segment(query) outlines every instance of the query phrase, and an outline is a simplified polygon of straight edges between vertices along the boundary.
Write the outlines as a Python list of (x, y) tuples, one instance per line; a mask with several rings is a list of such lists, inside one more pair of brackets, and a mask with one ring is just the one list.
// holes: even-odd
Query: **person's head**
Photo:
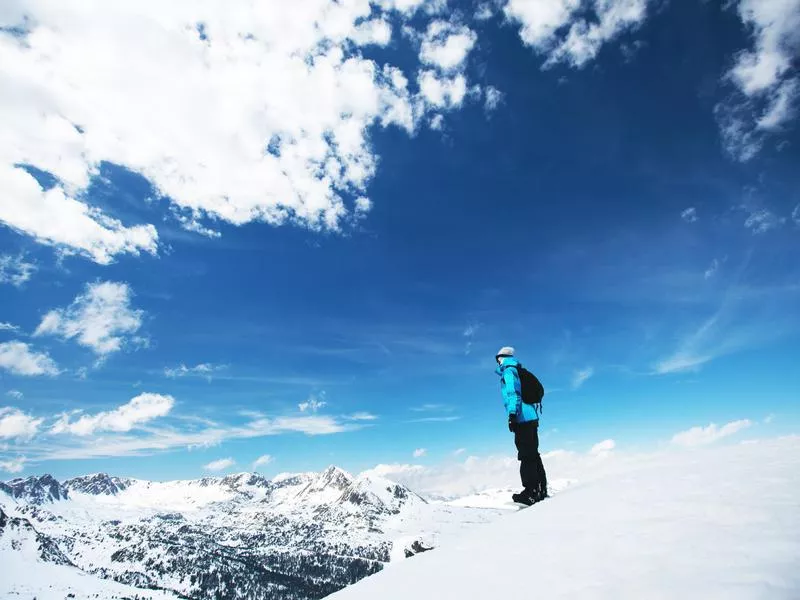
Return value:
[(509, 357), (514, 357), (514, 348), (509, 346), (504, 346), (497, 352), (496, 356), (496, 360), (498, 364), (502, 364), (503, 359)]

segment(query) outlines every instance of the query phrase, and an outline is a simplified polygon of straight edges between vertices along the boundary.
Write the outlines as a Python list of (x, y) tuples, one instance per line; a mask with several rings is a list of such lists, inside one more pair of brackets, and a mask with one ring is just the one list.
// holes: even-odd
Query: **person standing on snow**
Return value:
[(501, 377), (501, 388), (508, 421), (508, 430), (514, 434), (520, 468), (521, 481), (524, 489), (520, 493), (511, 495), (514, 502), (531, 505), (547, 497), (547, 484), (546, 475), (539, 451), (538, 427), (539, 423), (539, 415), (536, 406), (522, 401), (522, 389), (520, 375), (522, 367), (514, 356), (514, 348), (506, 346), (500, 349), (495, 357), (498, 364), (496, 372)]

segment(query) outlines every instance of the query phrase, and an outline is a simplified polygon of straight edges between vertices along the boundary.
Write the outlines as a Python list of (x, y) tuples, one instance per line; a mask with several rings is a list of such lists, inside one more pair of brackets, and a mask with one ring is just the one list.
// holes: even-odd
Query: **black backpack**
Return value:
[(523, 403), (534, 405), (540, 415), (542, 411), (542, 402), (544, 394), (544, 389), (542, 384), (538, 378), (519, 363), (517, 370), (519, 377), (521, 389), (521, 398)]

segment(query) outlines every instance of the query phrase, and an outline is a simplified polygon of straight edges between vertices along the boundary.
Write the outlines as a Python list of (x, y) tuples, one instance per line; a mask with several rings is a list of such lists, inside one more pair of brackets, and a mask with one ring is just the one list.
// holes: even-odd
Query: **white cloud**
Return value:
[(19, 458), (8, 460), (0, 461), (0, 470), (2, 470), (13, 474), (18, 473), (24, 470), (24, 466), (27, 461), (26, 457), (17, 457)]
[(58, 422), (51, 428), (51, 433), (55, 434), (68, 433), (80, 436), (86, 436), (105, 431), (116, 432), (127, 432), (150, 421), (168, 415), (176, 402), (172, 396), (150, 393), (143, 393), (133, 398), (127, 403), (111, 411), (100, 412), (94, 415), (83, 415), (74, 422), (68, 414), (62, 415)]
[(442, 131), (444, 124), (444, 116), (441, 114), (434, 114), (431, 118), (429, 122), (429, 126), (432, 130), (437, 131)]
[(766, 233), (766, 232), (777, 228), (783, 224), (784, 220), (778, 217), (770, 211), (762, 208), (751, 212), (745, 221), (744, 226), (749, 229), (754, 235)]
[[(463, 78), (443, 79), (438, 87), (425, 77), (426, 92), (419, 97), (409, 90), (408, 78), (397, 66), (364, 58), (363, 45), (390, 43), (392, 32), (388, 16), (406, 21), (419, 10), (432, 14), (445, 9), (445, 1), (397, 0), (354, 1), (300, 0), (279, 3), (215, 2), (136, 0), (109, 2), (66, 0), (59, 2), (30, 2), (18, 15), (23, 36), (0, 35), (0, 156), (1, 220), (18, 231), (106, 265), (121, 254), (157, 253), (159, 237), (153, 224), (123, 223), (100, 211), (85, 194), (102, 161), (120, 165), (145, 177), (183, 216), (184, 226), (215, 236), (201, 221), (207, 219), (239, 225), (256, 221), (275, 225), (290, 222), (316, 229), (339, 229), (358, 209), (356, 198), (363, 198), (379, 163), (369, 140), (373, 129), (395, 126), (412, 133), (430, 110), (424, 99), (433, 97), (437, 108), (460, 106), (467, 86)], [(425, 58), (447, 68), (457, 64), (474, 43), (474, 34), (463, 28), (426, 49)], [(46, 191), (19, 165), (29, 165), (52, 175), (57, 183)], [(204, 40), (197, 31), (197, 23), (204, 24)]]
[(457, 457), (458, 456), (460, 456), (466, 452), (468, 450), (465, 448), (459, 448), (455, 450), (454, 450), (452, 454)]
[(324, 391), (317, 396), (312, 394), (307, 400), (298, 404), (298, 407), (301, 412), (306, 412), (315, 413), (322, 408), (327, 404), (324, 400)]
[(174, 368), (165, 368), (164, 373), (166, 377), (173, 378), (191, 376), (204, 377), (210, 382), (214, 373), (227, 368), (227, 365), (217, 365), (210, 363), (201, 363), (189, 368), (183, 363)]
[(464, 74), (459, 74), (452, 76), (439, 75), (435, 71), (429, 70), (425, 70), (420, 73), (418, 77), (418, 83), (422, 97), (435, 108), (439, 109), (459, 107), (463, 102), (467, 92), (467, 82)]
[(596, 57), (602, 45), (623, 33), (637, 28), (645, 20), (647, 11), (647, 0), (591, 0), (582, 4), (580, 0), (510, 0), (504, 9), (507, 19), (520, 25), (520, 36), (523, 42), (547, 56), (546, 65), (564, 62), (576, 67), (581, 67)]
[(715, 257), (711, 263), (707, 270), (705, 271), (704, 276), (705, 279), (709, 279), (715, 275), (718, 271), (719, 267), (719, 262)]
[(33, 417), (24, 413), (18, 409), (11, 407), (0, 407), (0, 439), (10, 439), (29, 440), (35, 436), (38, 431), (43, 419)]
[(451, 422), (462, 419), (462, 417), (455, 415), (450, 415), (448, 416), (444, 416), (426, 417), (409, 420), (408, 422), (413, 423), (422, 423)]
[(613, 439), (607, 439), (593, 445), (588, 453), (593, 456), (603, 456), (614, 450), (616, 444)]
[(371, 421), (379, 419), (376, 415), (370, 413), (364, 412), (357, 412), (344, 417), (348, 420), (355, 421)]
[(229, 457), (230, 458), (219, 459), (211, 462), (203, 466), (203, 469), (209, 471), (213, 472), (217, 472), (225, 470), (230, 468), (236, 464), (235, 460)]
[(414, 458), (419, 458), (424, 457), (427, 453), (427, 449), (423, 448), (418, 448), (414, 450), (413, 455)]
[(15, 332), (19, 330), (18, 326), (5, 322), (0, 322), (0, 331), (13, 331)]
[(270, 455), (266, 454), (259, 457), (254, 461), (252, 466), (253, 470), (255, 470), (260, 467), (268, 465), (274, 461), (274, 457)]
[(485, 21), (491, 19), (495, 14), (497, 9), (495, 5), (491, 2), (481, 2), (477, 7), (474, 13), (473, 18), (477, 21)]
[(697, 222), (698, 218), (696, 209), (694, 207), (690, 207), (681, 212), (681, 218), (685, 221), (690, 223)]
[(0, 283), (9, 283), (15, 286), (20, 286), (29, 280), (37, 268), (35, 264), (26, 261), (23, 255), (14, 256), (6, 254), (0, 256)]
[(793, 210), (791, 217), (795, 224), (800, 225), (800, 204), (798, 204)]
[(766, 424), (770, 424), (774, 421), (775, 417), (775, 415), (771, 413), (770, 412), (763, 420), (763, 422)]
[(720, 427), (713, 423), (705, 427), (697, 426), (675, 434), (671, 440), (673, 444), (689, 447), (705, 445), (715, 442), (723, 438), (734, 434), (751, 426), (752, 422), (746, 419), (730, 422)]
[(498, 89), (492, 86), (487, 86), (485, 89), (485, 102), (484, 107), (487, 112), (492, 112), (499, 106), (503, 99), (503, 93)]
[(594, 373), (594, 369), (592, 367), (588, 367), (574, 372), (571, 384), (572, 389), (575, 390), (579, 389), (588, 379), (592, 377)]
[[(32, 176), (23, 169), (3, 163), (10, 159), (0, 152), (0, 184), (3, 188), (4, 200), (0, 205), (0, 220), (17, 231), (30, 235), (41, 243), (55, 245), (69, 253), (77, 253), (88, 257), (100, 264), (109, 264), (117, 254), (128, 253), (138, 255), (143, 251), (152, 254), (156, 254), (158, 237), (154, 225), (142, 225), (129, 227), (70, 195), (58, 186), (44, 191)], [(36, 136), (42, 135), (56, 146), (64, 147), (65, 152), (69, 152), (75, 141), (64, 139), (64, 128), (75, 129), (66, 122), (54, 123), (49, 121), (58, 118), (54, 116), (42, 123), (30, 123), (36, 134), (26, 145), (42, 143)], [(8, 98), (0, 93), (0, 106), (5, 112), (18, 113), (14, 108), (8, 106)], [(0, 38), (0, 56), (7, 55), (7, 48)], [(0, 66), (0, 77), (8, 76)], [(11, 137), (19, 134), (11, 129)]]
[(6, 392), (6, 395), (13, 398), (17, 400), (21, 399), (25, 396), (24, 395), (21, 391), (15, 389), (11, 389)]
[(143, 311), (134, 309), (130, 305), (131, 291), (126, 283), (99, 282), (87, 285), (85, 293), (78, 296), (66, 309), (55, 309), (46, 314), (34, 333), (34, 337), (48, 334), (60, 336), (65, 339), (77, 338), (77, 342), (102, 357), (122, 349), (124, 345), (136, 344), (137, 340), (134, 335), (142, 325)]
[(57, 375), (59, 370), (56, 364), (47, 353), (36, 352), (26, 343), (17, 341), (0, 343), (0, 368), (5, 369), (16, 375), (32, 376), (37, 375)]
[[(509, 455), (469, 456), (461, 460), (449, 459), (441, 463), (430, 466), (407, 464), (380, 464), (364, 473), (368, 475), (378, 475), (404, 484), (419, 493), (437, 497), (458, 497), (494, 488), (519, 488), (519, 463), (514, 454)], [(542, 457), (552, 484), (558, 486), (566, 480), (581, 480), (596, 477), (601, 469), (612, 469), (617, 462), (626, 458), (624, 454), (614, 451), (613, 440), (606, 440), (593, 447), (591, 451), (585, 453), (557, 450), (544, 453)]]
[(453, 24), (447, 21), (439, 20), (430, 23), (422, 39), (420, 51), (420, 59), (423, 64), (432, 65), (444, 71), (462, 70), (467, 57), (477, 41), (477, 35), (466, 26)]
[(718, 104), (715, 110), (726, 150), (736, 159), (744, 161), (751, 159), (760, 149), (769, 133), (781, 130), (784, 126), (791, 123), (796, 111), (797, 100), (800, 95), (800, 82), (792, 65), (800, 46), (800, 0), (741, 0), (738, 4), (738, 13), (743, 25), (753, 37), (753, 47), (737, 54), (735, 63), (725, 76), (738, 89), (738, 96)]
[(709, 354), (698, 354), (694, 352), (686, 350), (682, 350), (656, 363), (654, 370), (655, 374), (661, 375), (665, 374), (696, 371), (704, 364), (713, 359), (713, 356)]
[[(190, 423), (190, 428), (179, 428), (175, 424), (161, 427), (148, 423), (141, 427), (132, 427), (130, 432), (107, 429), (103, 435), (90, 437), (86, 435), (69, 436), (51, 435), (45, 444), (37, 448), (33, 459), (38, 461), (55, 460), (69, 460), (121, 456), (143, 456), (178, 449), (208, 448), (233, 439), (252, 439), (289, 433), (301, 433), (312, 436), (333, 434), (357, 430), (363, 427), (361, 423), (320, 415), (284, 416), (270, 417), (255, 413), (247, 413), (251, 417), (245, 424), (227, 424), (191, 417), (175, 415), (177, 423)], [(62, 415), (51, 429), (52, 434), (71, 432), (79, 434), (96, 426), (123, 425), (119, 408), (115, 411), (108, 413), (74, 419), (81, 411)], [(128, 411), (127, 417), (152, 415), (154, 411)], [(150, 408), (166, 413), (166, 403), (155, 402)], [(144, 423), (139, 419), (135, 424), (129, 421), (124, 424), (139, 425)], [(197, 429), (198, 423), (204, 427)]]

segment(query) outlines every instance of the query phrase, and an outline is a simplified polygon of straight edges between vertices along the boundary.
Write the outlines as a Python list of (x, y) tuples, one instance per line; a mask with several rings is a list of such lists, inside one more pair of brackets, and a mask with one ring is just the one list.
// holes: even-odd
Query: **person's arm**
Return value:
[(516, 383), (518, 376), (516, 372), (516, 368), (508, 367), (503, 371), (503, 394), (509, 417), (512, 415), (517, 415), (519, 411), (521, 399), (517, 390), (518, 387)]

